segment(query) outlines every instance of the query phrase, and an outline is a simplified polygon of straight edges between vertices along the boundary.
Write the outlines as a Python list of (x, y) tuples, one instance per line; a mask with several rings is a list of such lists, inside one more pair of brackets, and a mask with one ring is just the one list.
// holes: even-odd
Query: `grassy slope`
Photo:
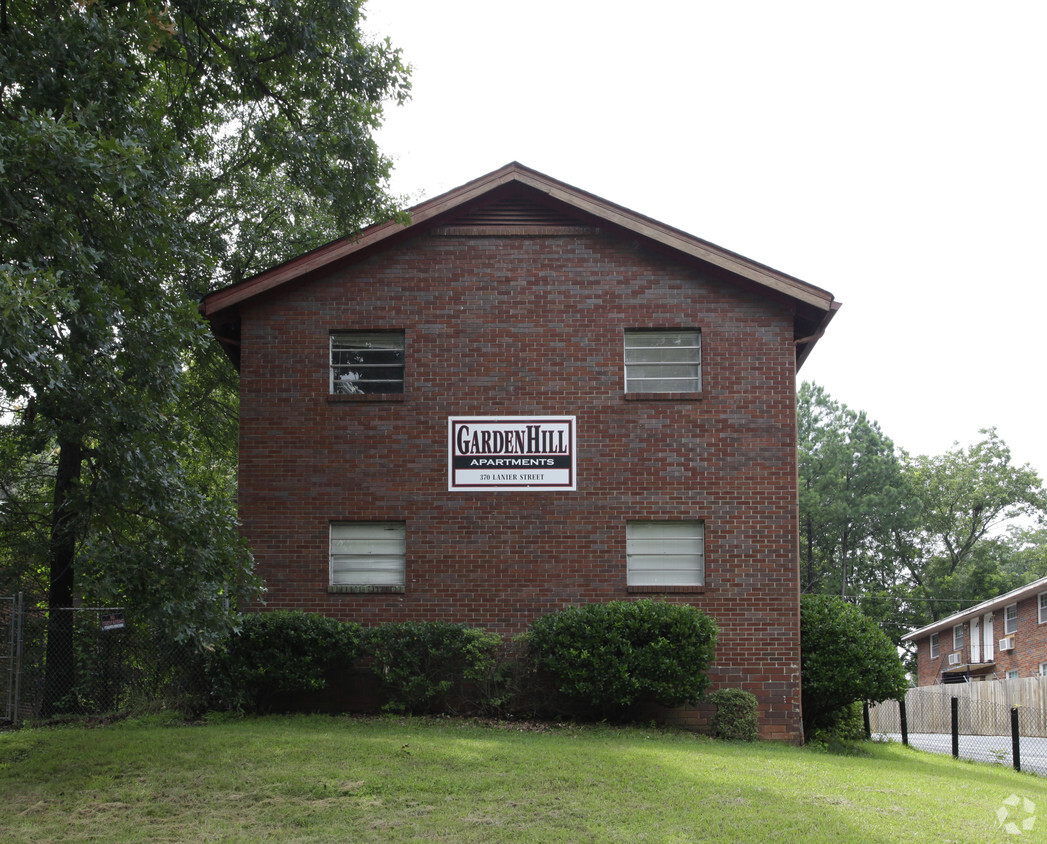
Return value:
[(998, 829), (995, 812), (1009, 795), (1017, 794), (1037, 802), (1047, 829), (1047, 781), (1001, 768), (954, 761), (892, 745), (871, 745), (868, 756), (837, 756), (773, 744), (738, 745), (654, 730), (564, 727), (540, 732), (408, 719), (358, 720), (317, 716), (222, 721), (194, 727), (165, 724), (161, 718), (94, 729), (38, 729), (0, 734), (0, 840), (10, 842), (52, 840), (101, 841), (622, 841), (969, 841), (1020, 840)]

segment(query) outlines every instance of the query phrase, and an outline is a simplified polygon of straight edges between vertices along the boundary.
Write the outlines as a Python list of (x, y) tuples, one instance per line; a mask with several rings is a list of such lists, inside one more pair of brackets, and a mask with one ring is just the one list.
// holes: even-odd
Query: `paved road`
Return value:
[[(1012, 749), (1010, 736), (970, 736), (960, 735), (959, 740), (959, 753), (962, 758), (983, 762), (997, 763), (1012, 766)], [(1021, 770), (1047, 776), (1047, 738), (1029, 737), (1021, 737), (1019, 747)], [(909, 733), (909, 743), (912, 747), (927, 751), (951, 755), (952, 751), (951, 736), (947, 734), (920, 734)], [(885, 739), (901, 742), (901, 734), (874, 734), (874, 738)]]

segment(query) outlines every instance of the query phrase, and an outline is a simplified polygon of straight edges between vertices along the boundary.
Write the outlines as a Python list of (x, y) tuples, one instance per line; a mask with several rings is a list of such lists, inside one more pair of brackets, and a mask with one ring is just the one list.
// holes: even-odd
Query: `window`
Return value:
[(1007, 671), (1005, 675), (1005, 679), (1019, 679), (1019, 670), (1015, 669)]
[(330, 340), (330, 390), (332, 394), (387, 394), (404, 392), (405, 349), (403, 332), (366, 333), (362, 332), (332, 333)]
[(1040, 593), (1038, 597), (1038, 621), (1040, 624), (1047, 622), (1047, 592), (1043, 593)]
[(404, 522), (345, 522), (331, 524), (330, 537), (330, 582), (332, 587), (357, 587), (360, 592), (375, 587), (391, 587), (403, 589), (405, 582), (406, 532)]
[(930, 659), (936, 659), (939, 657), (939, 633), (933, 633), (930, 637)]
[(1004, 634), (1012, 634), (1016, 632), (1018, 624), (1018, 607), (1016, 603), (1006, 607), (1004, 615)]
[(700, 521), (680, 521), (676, 522), (631, 522), (627, 524), (626, 534), (627, 544), (627, 585), (632, 586), (704, 586), (704, 523)]
[(1040, 676), (1047, 676), (1047, 661), (1039, 664), (1038, 668), (1038, 672)]
[(964, 643), (964, 629), (962, 624), (953, 626), (953, 650), (962, 650)]
[(701, 369), (701, 333), (697, 330), (671, 331), (636, 331), (625, 332), (625, 358), (626, 392), (700, 392), (702, 388)]

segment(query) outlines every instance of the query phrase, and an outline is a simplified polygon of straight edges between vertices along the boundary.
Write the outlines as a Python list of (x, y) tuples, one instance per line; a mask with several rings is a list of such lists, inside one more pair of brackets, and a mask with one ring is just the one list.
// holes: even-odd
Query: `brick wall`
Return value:
[[(1039, 675), (1039, 664), (1047, 661), (1047, 623), (1038, 623), (1038, 596), (1034, 594), (1017, 602), (1018, 614), (1016, 633), (1004, 633), (1005, 614), (1004, 607), (993, 611), (993, 645), (995, 666), (985, 679), (1004, 679), (1009, 671), (1017, 670), (1021, 678)], [(969, 618), (961, 623), (963, 630), (963, 647), (954, 650), (953, 630), (951, 626), (939, 633), (939, 655), (937, 659), (930, 659), (930, 635), (917, 640), (918, 686), (932, 685), (940, 681), (942, 670), (949, 669), (948, 658), (951, 653), (959, 653), (961, 665), (971, 662), (971, 624)], [(1014, 649), (1010, 651), (1001, 651), (998, 646), (1000, 640), (1009, 636), (1014, 636)]]
[[(378, 256), (253, 300), (242, 308), (240, 503), (244, 529), (268, 586), (267, 607), (314, 611), (367, 624), (412, 619), (460, 620), (512, 637), (537, 615), (587, 601), (648, 597), (694, 603), (716, 619), (722, 630), (712, 677), (714, 686), (742, 686), (758, 696), (764, 737), (792, 740), (800, 738), (794, 342), (792, 316), (786, 307), (604, 234), (542, 237), (460, 237), (422, 234)], [(447, 492), (447, 418), (451, 415), (576, 415), (579, 488), (574, 492)], [(625, 525), (631, 519), (704, 519), (706, 528), (706, 586), (697, 592), (634, 592), (626, 586)], [(401, 594), (333, 594), (328, 591), (328, 524), (342, 520), (404, 520), (407, 532), (406, 590)], [(643, 327), (702, 329), (704, 389), (698, 400), (626, 400), (623, 384), (623, 331)], [(347, 400), (328, 396), (328, 337), (338, 330), (404, 330), (407, 353), (405, 394), (392, 400)]]

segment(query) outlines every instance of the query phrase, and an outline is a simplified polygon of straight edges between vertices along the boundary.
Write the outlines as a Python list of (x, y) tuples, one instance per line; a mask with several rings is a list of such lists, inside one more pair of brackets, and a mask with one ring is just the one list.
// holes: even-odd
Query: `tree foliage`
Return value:
[(857, 701), (877, 702), (902, 697), (908, 685), (906, 673), (893, 642), (855, 606), (837, 597), (824, 595), (804, 595), (801, 600), (801, 648), (802, 702), (805, 734), (830, 722), (834, 714)]
[(883, 582), (884, 547), (891, 543), (896, 532), (912, 526), (921, 506), (912, 489), (893, 443), (863, 411), (856, 411), (832, 399), (822, 387), (804, 382), (798, 393), (798, 444), (802, 582), (804, 591), (846, 594), (866, 591), (870, 583)]
[(971, 597), (988, 598), (1019, 585), (1008, 576), (1003, 564), (1011, 551), (1001, 527), (1021, 519), (1032, 521), (1042, 518), (1047, 504), (1039, 475), (1029, 466), (1015, 466), (1010, 450), (993, 428), (981, 431), (983, 439), (968, 447), (957, 446), (943, 455), (915, 457), (908, 466), (912, 483), (923, 504), (923, 515), (917, 528), (898, 534), (896, 546), (900, 562), (909, 577), (913, 598), (926, 604), (929, 623), (972, 604)]
[[(49, 606), (70, 606), (76, 599), (133, 605), (179, 638), (221, 627), (232, 588), (255, 588), (249, 558), (236, 539), (231, 464), (235, 400), (227, 366), (221, 369), (195, 307), (199, 295), (392, 212), (394, 201), (384, 192), (389, 165), (372, 140), (385, 102), (407, 96), (406, 69), (390, 44), (367, 44), (359, 37), (360, 7), (356, 0), (172, 0), (159, 6), (142, 2), (39, 2), (0, 0), (0, 364), (0, 536), (4, 561), (17, 571), (6, 579), (26, 589), (46, 588)], [(72, 634), (53, 613), (48, 668), (65, 664)], [(47, 698), (57, 700), (71, 679), (49, 672)]]
[(1047, 574), (1047, 538), (1040, 524), (1046, 509), (1041, 479), (1031, 467), (1014, 465), (1010, 450), (993, 428), (981, 431), (981, 440), (965, 448), (958, 445), (941, 455), (913, 457), (898, 449), (863, 412), (856, 412), (833, 400), (821, 387), (803, 383), (798, 395), (801, 561), (802, 582), (805, 592), (846, 595), (896, 641), (902, 634)]

